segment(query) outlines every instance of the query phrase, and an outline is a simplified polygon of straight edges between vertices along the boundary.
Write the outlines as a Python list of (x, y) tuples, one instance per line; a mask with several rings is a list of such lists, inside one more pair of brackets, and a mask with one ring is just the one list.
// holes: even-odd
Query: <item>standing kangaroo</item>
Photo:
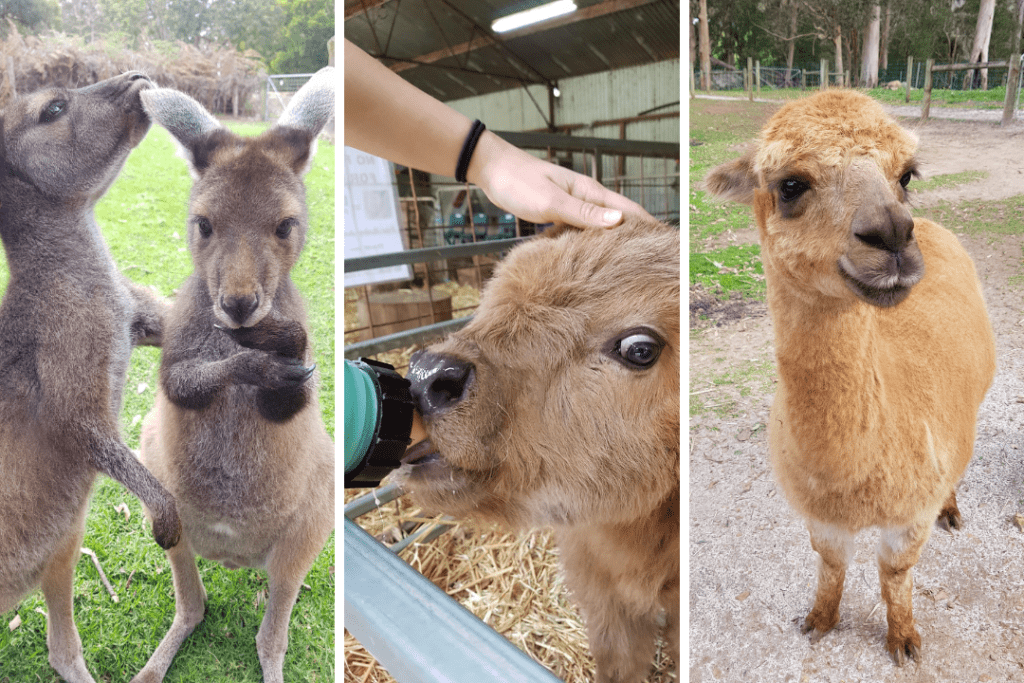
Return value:
[(134, 682), (161, 681), (182, 642), (204, 618), (205, 591), (195, 563), (195, 553), (230, 567), (265, 567), (269, 577), (269, 598), (256, 643), (265, 683), (282, 683), (290, 615), (304, 577), (332, 531), (334, 523), (334, 446), (324, 427), (318, 402), (303, 299), (288, 275), (303, 246), (308, 226), (302, 177), (313, 158), (316, 136), (334, 113), (334, 71), (326, 67), (299, 91), (276, 125), (256, 138), (240, 138), (224, 128), (199, 104), (177, 90), (150, 89), (142, 99), (148, 113), (178, 140), (195, 178), (189, 205), (188, 242), (195, 270), (182, 287), (166, 324), (158, 396), (144, 428), (140, 458), (177, 497), (183, 525), (182, 541), (167, 553), (173, 572), (176, 612), (171, 628)]
[(0, 231), (11, 275), (0, 311), (0, 613), (12, 609), (25, 594), (41, 584), (47, 605), (49, 663), (69, 683), (92, 683), (72, 613), (73, 572), (81, 546), (90, 489), (99, 471), (122, 483), (152, 510), (154, 537), (166, 549), (177, 543), (181, 529), (173, 499), (123, 444), (117, 427), (130, 353), (134, 344), (160, 345), (164, 303), (146, 290), (132, 284), (117, 271), (95, 221), (93, 207), (114, 181), (131, 149), (143, 138), (150, 125), (138, 94), (152, 85), (142, 74), (131, 73), (76, 90), (46, 89), (14, 101), (0, 114)]

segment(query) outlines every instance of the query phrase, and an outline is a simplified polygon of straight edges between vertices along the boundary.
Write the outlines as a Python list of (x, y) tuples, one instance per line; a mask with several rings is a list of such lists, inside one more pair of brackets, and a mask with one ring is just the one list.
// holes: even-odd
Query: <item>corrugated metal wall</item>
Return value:
[[(578, 136), (620, 139), (621, 131), (619, 124), (593, 126), (593, 122), (634, 117), (642, 112), (680, 100), (680, 60), (668, 60), (638, 67), (625, 68), (558, 81), (561, 93), (555, 108), (555, 125), (585, 125), (571, 134)], [(447, 102), (451, 106), (472, 119), (481, 119), (490, 129), (514, 131), (543, 130), (548, 112), (548, 93), (544, 86), (533, 86), (524, 88)], [(658, 214), (679, 216), (679, 167), (675, 162), (656, 159), (639, 160), (634, 158), (627, 160), (618, 190)], [(680, 143), (680, 117), (669, 117), (651, 121), (627, 123), (624, 139)], [(617, 157), (603, 158), (602, 176), (611, 187), (619, 171)], [(593, 162), (576, 153), (571, 162), (575, 171), (591, 175)], [(659, 112), (678, 111), (678, 107), (667, 107)], [(674, 173), (674, 179), (663, 180)]]

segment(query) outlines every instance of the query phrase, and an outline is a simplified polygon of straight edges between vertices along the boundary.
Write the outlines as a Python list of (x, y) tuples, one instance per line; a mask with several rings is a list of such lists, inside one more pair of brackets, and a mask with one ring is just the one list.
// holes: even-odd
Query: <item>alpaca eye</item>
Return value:
[(213, 229), (209, 219), (203, 216), (195, 217), (195, 223), (201, 236), (205, 238), (209, 237), (212, 233)]
[(906, 189), (913, 176), (913, 171), (908, 171), (900, 178), (900, 182), (901, 186)]
[(653, 366), (658, 359), (665, 343), (652, 332), (645, 330), (634, 330), (628, 332), (614, 342), (611, 351), (612, 357), (633, 369), (643, 369)]
[(808, 190), (810, 186), (805, 182), (794, 178), (783, 180), (780, 186), (780, 198), (785, 202), (790, 202), (795, 200)]
[(283, 239), (287, 238), (290, 234), (294, 225), (297, 221), (293, 218), (287, 218), (278, 225), (276, 232), (277, 237)]
[(40, 115), (39, 123), (47, 123), (56, 119), (63, 114), (68, 103), (64, 100), (53, 100), (43, 110)]

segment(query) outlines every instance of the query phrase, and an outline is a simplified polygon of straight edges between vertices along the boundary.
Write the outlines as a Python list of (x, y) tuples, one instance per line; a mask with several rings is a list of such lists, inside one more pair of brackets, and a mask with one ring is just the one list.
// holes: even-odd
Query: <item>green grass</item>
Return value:
[(725, 292), (737, 291), (749, 298), (763, 299), (766, 292), (762, 266), (759, 255), (759, 245), (734, 245), (697, 254), (691, 254), (689, 265), (690, 283), (704, 285), (708, 290), (713, 291), (718, 288)]
[(919, 180), (914, 180), (909, 187), (912, 192), (919, 192), (935, 190), (958, 186), (968, 184), (988, 177), (989, 173), (985, 171), (965, 171), (957, 173), (938, 175), (923, 181)]
[[(931, 95), (931, 106), (942, 106), (960, 108), (1001, 109), (1006, 95), (1005, 86), (998, 86), (985, 91), (979, 90), (958, 90), (933, 88)], [(886, 104), (907, 104), (905, 87), (898, 90), (891, 90), (884, 88), (877, 88), (862, 91), (879, 101)], [(915, 88), (911, 90), (910, 104), (921, 104), (923, 100), (924, 89)]]
[(994, 201), (960, 202), (953, 204), (946, 202), (932, 206), (914, 213), (931, 219), (954, 231), (962, 231), (969, 234), (1008, 235), (1016, 235), (1024, 233), (1024, 196), (1016, 196), (1007, 199)]
[[(84, 545), (95, 551), (121, 602), (112, 602), (90, 560), (84, 554), (75, 570), (75, 615), (89, 669), (99, 683), (127, 681), (141, 669), (171, 624), (174, 612), (171, 572), (164, 554), (152, 540), (137, 500), (121, 486), (104, 477), (98, 481), (88, 517)], [(184, 161), (176, 156), (170, 135), (155, 125), (129, 158), (121, 176), (95, 210), (116, 264), (134, 281), (155, 287), (162, 295), (169, 296), (192, 270), (184, 239), (186, 204), (191, 183)], [(182, 646), (166, 678), (167, 682), (257, 682), (262, 679), (254, 641), (265, 608), (266, 573), (255, 569), (227, 570), (216, 563), (198, 560), (208, 595), (206, 619)], [(305, 250), (291, 275), (307, 299), (316, 358), (322, 381), (319, 394), (327, 430), (334, 432), (334, 146), (321, 142), (306, 181), (310, 223)], [(333, 535), (304, 580), (312, 590), (303, 590), (292, 614), (284, 673), (285, 681), (335, 681), (334, 632), (334, 540)], [(47, 662), (43, 595), (37, 590), (16, 608), (23, 624), (13, 632), (6, 627), (16, 612), (5, 613), (0, 628), (0, 683), (60, 681)], [(160, 350), (140, 347), (133, 352), (121, 421), (126, 444), (137, 449), (141, 420), (154, 404)], [(230, 125), (246, 135), (264, 129), (264, 125)], [(0, 287), (6, 287), (7, 268), (0, 257)], [(126, 503), (130, 520), (114, 508)]]
[(760, 250), (757, 244), (720, 246), (709, 246), (707, 242), (728, 231), (745, 230), (753, 225), (752, 212), (748, 206), (715, 199), (698, 187), (713, 167), (742, 155), (746, 145), (750, 144), (764, 123), (778, 107), (774, 104), (750, 103), (735, 111), (724, 111), (720, 104), (707, 100), (695, 100), (690, 104), (690, 171), (689, 206), (690, 284), (701, 283), (712, 291), (719, 290), (726, 296), (733, 291), (740, 291), (744, 296), (764, 298), (764, 286), (759, 257)]
[[(721, 418), (737, 417), (741, 412), (741, 401), (756, 392), (760, 394), (772, 394), (776, 372), (775, 363), (772, 358), (766, 357), (759, 360), (753, 360), (720, 372), (710, 372), (698, 375), (690, 374), (691, 394), (689, 398), (689, 414), (691, 418), (711, 413)], [(724, 358), (715, 360), (724, 362)]]

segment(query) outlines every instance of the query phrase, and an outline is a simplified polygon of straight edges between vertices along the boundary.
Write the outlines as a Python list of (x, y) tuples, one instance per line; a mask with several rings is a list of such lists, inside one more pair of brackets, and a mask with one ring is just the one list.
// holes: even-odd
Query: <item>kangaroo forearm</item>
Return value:
[(230, 384), (230, 368), (227, 360), (211, 361), (190, 360), (172, 364), (167, 371), (162, 373), (162, 386), (167, 397), (177, 406), (191, 410), (203, 409), (211, 403), (220, 391)]
[(134, 313), (131, 328), (133, 345), (162, 346), (164, 319), (170, 308), (170, 304), (151, 290), (136, 284), (124, 278), (132, 297)]
[(181, 526), (174, 499), (153, 475), (143, 466), (129, 449), (115, 437), (96, 434), (90, 437), (89, 456), (95, 468), (123, 485), (149, 509), (153, 520), (153, 531), (155, 539), (162, 548), (166, 549), (175, 546), (180, 538)]

